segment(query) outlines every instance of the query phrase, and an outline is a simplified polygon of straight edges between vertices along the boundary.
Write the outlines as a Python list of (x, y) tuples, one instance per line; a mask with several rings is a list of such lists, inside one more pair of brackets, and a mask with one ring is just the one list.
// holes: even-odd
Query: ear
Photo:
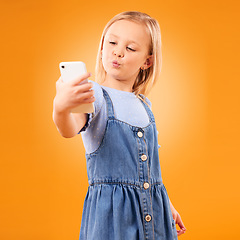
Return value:
[(146, 69), (147, 69), (153, 65), (153, 55), (149, 55), (146, 59), (146, 60), (141, 68)]

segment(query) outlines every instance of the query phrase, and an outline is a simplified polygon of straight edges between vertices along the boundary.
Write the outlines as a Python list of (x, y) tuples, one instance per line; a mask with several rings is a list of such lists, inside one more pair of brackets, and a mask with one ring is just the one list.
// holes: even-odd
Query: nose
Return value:
[(124, 57), (123, 51), (119, 48), (115, 48), (117, 49), (114, 49), (113, 54), (118, 57), (120, 58)]

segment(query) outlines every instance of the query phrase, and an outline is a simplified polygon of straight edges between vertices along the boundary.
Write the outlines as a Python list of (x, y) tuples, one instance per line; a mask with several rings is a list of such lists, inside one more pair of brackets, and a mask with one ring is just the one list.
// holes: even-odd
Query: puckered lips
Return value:
[(121, 64), (117, 61), (115, 60), (113, 61), (112, 62), (112, 66), (115, 68), (119, 68)]

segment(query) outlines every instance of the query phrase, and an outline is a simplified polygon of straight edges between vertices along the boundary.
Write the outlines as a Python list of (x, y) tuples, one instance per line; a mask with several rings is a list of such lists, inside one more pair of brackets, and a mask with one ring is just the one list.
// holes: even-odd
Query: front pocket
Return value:
[(178, 239), (177, 236), (176, 224), (174, 219), (172, 219), (172, 228), (173, 236), (173, 240), (177, 240)]

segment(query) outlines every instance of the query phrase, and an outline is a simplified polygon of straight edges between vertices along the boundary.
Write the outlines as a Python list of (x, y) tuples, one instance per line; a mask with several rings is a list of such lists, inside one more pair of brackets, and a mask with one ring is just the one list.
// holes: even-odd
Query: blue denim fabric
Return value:
[(100, 146), (94, 153), (86, 154), (89, 185), (87, 194), (85, 199), (80, 234), (80, 240), (143, 240), (147, 239), (152, 240), (177, 240), (177, 235), (176, 228), (170, 208), (168, 195), (165, 187), (162, 182), (161, 171), (159, 162), (157, 133), (154, 116), (148, 106), (142, 102), (148, 114), (150, 122), (146, 127), (142, 128), (130, 125), (115, 118), (113, 106), (110, 98), (107, 92), (103, 88), (104, 97), (107, 103), (108, 120), (104, 136)]

